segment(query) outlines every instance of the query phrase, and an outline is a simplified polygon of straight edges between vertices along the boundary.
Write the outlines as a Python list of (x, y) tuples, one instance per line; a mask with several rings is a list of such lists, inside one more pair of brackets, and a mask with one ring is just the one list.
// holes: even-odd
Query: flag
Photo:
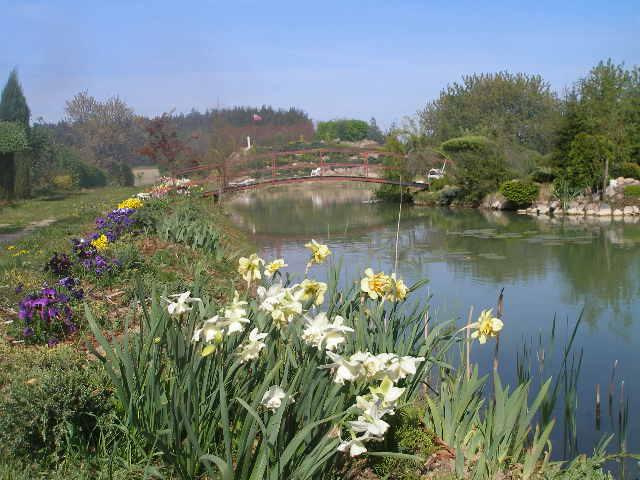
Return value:
[(253, 121), (257, 122), (258, 121), (262, 121), (262, 117), (261, 116), (257, 114), (253, 114)]

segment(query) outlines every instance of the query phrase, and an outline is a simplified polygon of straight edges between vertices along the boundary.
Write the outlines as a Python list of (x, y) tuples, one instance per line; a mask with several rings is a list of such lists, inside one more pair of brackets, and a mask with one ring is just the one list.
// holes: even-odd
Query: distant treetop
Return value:
[(29, 127), (30, 111), (15, 69), (10, 72), (9, 77), (0, 97), (0, 121), (16, 122), (27, 128)]

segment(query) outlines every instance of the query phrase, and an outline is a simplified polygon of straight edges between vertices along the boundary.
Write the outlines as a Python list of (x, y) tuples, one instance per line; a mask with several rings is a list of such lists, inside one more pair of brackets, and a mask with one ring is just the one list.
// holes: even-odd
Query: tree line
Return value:
[(456, 184), (457, 192), (451, 196), (470, 203), (477, 203), (487, 193), (494, 192), (507, 180), (519, 179), (523, 182), (554, 182), (575, 191), (602, 192), (610, 177), (621, 176), (640, 178), (640, 67), (630, 67), (607, 60), (599, 63), (559, 96), (540, 75), (503, 72), (463, 76), (461, 81), (448, 85), (414, 117), (400, 127), (393, 127), (387, 138), (388, 147), (407, 153), (408, 159), (398, 167), (405, 176), (414, 175), (418, 170), (440, 165), (446, 157), (449, 164), (450, 182)]

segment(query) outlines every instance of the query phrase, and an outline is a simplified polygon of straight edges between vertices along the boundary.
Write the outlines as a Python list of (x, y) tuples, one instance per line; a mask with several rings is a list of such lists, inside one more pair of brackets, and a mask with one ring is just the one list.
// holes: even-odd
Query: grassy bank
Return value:
[[(605, 457), (601, 450), (592, 458), (580, 457), (566, 469), (549, 461), (549, 435), (554, 422), (539, 415), (540, 408), (549, 408), (549, 382), (536, 392), (525, 378), (514, 390), (502, 386), (498, 377), (479, 379), (473, 367), (454, 369), (451, 361), (471, 339), (449, 322), (430, 326), (426, 337), (424, 324), (429, 305), (411, 294), (421, 285), (407, 286), (393, 276), (367, 271), (361, 282), (341, 291), (337, 288), (339, 272), (330, 272), (328, 285), (313, 279), (330, 253), (324, 246), (311, 243), (307, 272), (291, 272), (281, 263), (248, 255), (249, 247), (213, 200), (175, 195), (139, 202), (132, 200), (113, 210), (131, 191), (105, 191), (102, 211), (90, 204), (22, 237), (2, 258), (2, 326), (0, 388), (0, 479), (54, 478), (307, 479), (538, 478), (608, 478), (599, 469)], [(33, 291), (51, 301), (53, 293), (39, 293), (43, 282), (65, 293), (49, 323), (38, 320), (43, 310), (24, 301)], [(492, 348), (502, 324), (488, 312), (472, 330)], [(76, 329), (54, 328), (62, 319), (63, 303)], [(20, 312), (34, 313), (30, 323), (18, 318)], [(72, 250), (70, 238), (86, 238)], [(55, 333), (57, 347), (45, 345)], [(108, 266), (96, 269), (98, 255)]]

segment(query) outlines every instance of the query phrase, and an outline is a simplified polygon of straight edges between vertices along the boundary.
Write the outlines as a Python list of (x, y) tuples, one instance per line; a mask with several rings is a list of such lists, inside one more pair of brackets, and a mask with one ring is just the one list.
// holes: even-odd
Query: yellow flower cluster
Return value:
[(404, 283), (402, 279), (397, 279), (395, 273), (389, 276), (382, 272), (376, 273), (370, 268), (365, 269), (365, 277), (361, 279), (361, 290), (373, 300), (387, 300), (396, 302), (405, 300), (409, 290)]
[(137, 209), (142, 207), (143, 203), (140, 199), (136, 198), (129, 198), (119, 203), (117, 208), (120, 209)]
[(502, 329), (504, 324), (499, 318), (493, 316), (492, 309), (488, 309), (482, 311), (477, 321), (469, 325), (469, 328), (473, 328), (476, 330), (471, 334), (471, 338), (475, 339), (477, 338), (480, 344), (486, 343), (487, 339), (493, 337), (497, 337)]
[(108, 246), (108, 241), (107, 237), (103, 234), (97, 238), (91, 241), (91, 245), (95, 247), (98, 251), (102, 251), (106, 249)]

